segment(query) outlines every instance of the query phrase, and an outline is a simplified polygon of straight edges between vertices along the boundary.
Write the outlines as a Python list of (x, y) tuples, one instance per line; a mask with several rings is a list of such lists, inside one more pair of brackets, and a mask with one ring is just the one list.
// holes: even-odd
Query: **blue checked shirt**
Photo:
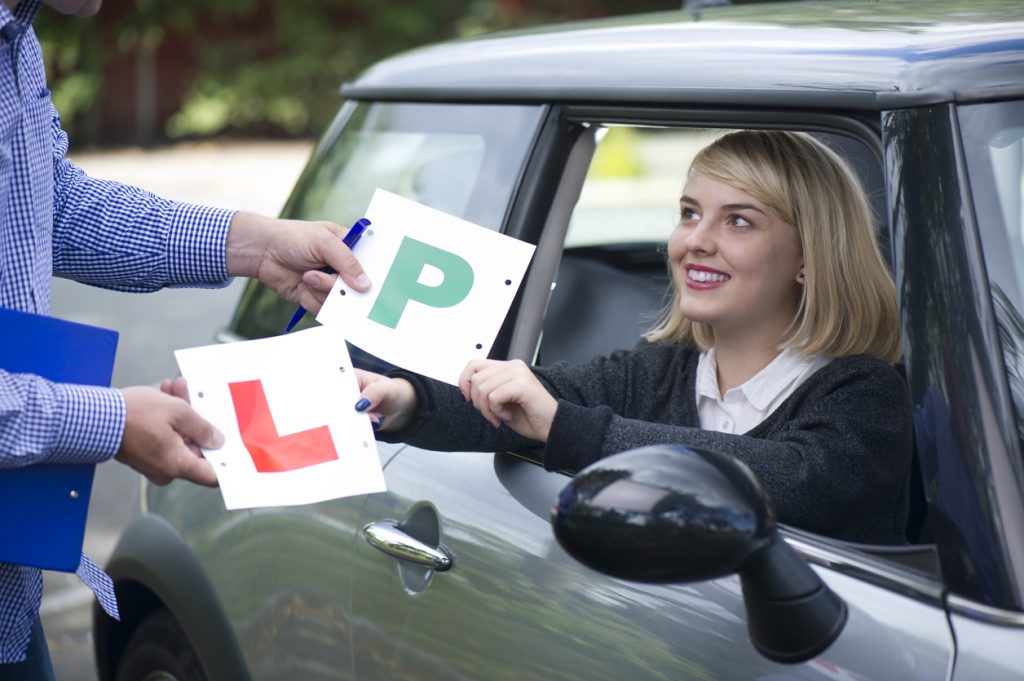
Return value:
[[(225, 247), (231, 212), (163, 200), (137, 188), (91, 178), (64, 159), (69, 144), (47, 90), (40, 47), (31, 26), (41, 0), (22, 0), (13, 14), (0, 2), (0, 273), (0, 306), (47, 315), (50, 309), (52, 276), (56, 275), (107, 288), (140, 293), (174, 285), (221, 285), (227, 280)], [(27, 374), (11, 374), (0, 370), (0, 469), (43, 463), (100, 463), (112, 457), (119, 447), (125, 420), (124, 400), (118, 390), (53, 383)], [(42, 596), (42, 581), (39, 569), (0, 563), (0, 664), (22, 660)], [(109, 579), (85, 556), (77, 573), (95, 590)]]

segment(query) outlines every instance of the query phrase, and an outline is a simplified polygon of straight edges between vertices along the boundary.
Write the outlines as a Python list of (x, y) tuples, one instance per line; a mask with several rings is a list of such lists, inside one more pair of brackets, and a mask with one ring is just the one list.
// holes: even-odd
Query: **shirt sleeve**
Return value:
[(125, 408), (122, 394), (116, 389), (57, 383), (29, 374), (16, 374), (0, 370), (0, 469), (47, 463), (99, 463), (113, 457), (120, 445), (125, 423)]
[(110, 289), (134, 292), (150, 292), (164, 287), (189, 286), (212, 287), (228, 285), (226, 257), (227, 232), (235, 212), (162, 199), (142, 189), (114, 182), (92, 178), (64, 158), (68, 147), (67, 136), (61, 128), (59, 117), (53, 108), (54, 219), (53, 224), (53, 267), (55, 275)]

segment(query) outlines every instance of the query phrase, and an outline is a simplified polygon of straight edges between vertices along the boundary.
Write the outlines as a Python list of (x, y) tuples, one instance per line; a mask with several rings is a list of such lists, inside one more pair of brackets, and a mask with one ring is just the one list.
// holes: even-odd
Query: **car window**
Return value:
[[(724, 133), (724, 129), (612, 125), (596, 131), (597, 144), (566, 233), (564, 249), (548, 305), (536, 363), (548, 366), (559, 361), (584, 362), (595, 356), (633, 347), (655, 323), (672, 298), (665, 254), (665, 242), (678, 220), (678, 201), (690, 163), (699, 150)], [(847, 160), (862, 182), (874, 213), (880, 245), (887, 254), (888, 230), (884, 217), (884, 184), (881, 162), (873, 147), (858, 138), (837, 133), (815, 132), (816, 136)], [(934, 556), (930, 548), (913, 547), (898, 551), (886, 546), (874, 551), (880, 556), (930, 575), (934, 569)], [(532, 460), (536, 454), (521, 451), (519, 455)]]
[(310, 167), (288, 206), (289, 217), (304, 219), (328, 219), (348, 224), (360, 217), (377, 186), (494, 230), (499, 229), (540, 115), (540, 107), (374, 103), (359, 105), (338, 137)]
[(632, 347), (654, 322), (667, 300), (668, 278), (663, 247), (678, 218), (678, 198), (689, 163), (698, 150), (722, 133), (717, 130), (690, 128), (665, 128), (618, 125), (600, 127), (595, 135), (596, 149), (568, 226), (564, 251), (548, 306), (537, 362), (545, 366), (560, 361), (582, 362), (600, 354)]
[(1011, 396), (1016, 411), (1018, 436), (1024, 441), (1024, 122), (1024, 101), (1012, 101), (960, 107), (959, 113), (965, 157), (968, 167), (972, 197), (982, 241), (993, 304)]
[(595, 136), (598, 144), (567, 232), (566, 247), (601, 246), (633, 242), (657, 243), (666, 241), (678, 218), (678, 198), (687, 170), (694, 155), (724, 131), (707, 129), (635, 127), (619, 125), (600, 128)]
[[(308, 220), (328, 220), (347, 226), (363, 215), (375, 189), (379, 187), (494, 230), (501, 229), (524, 162), (543, 115), (541, 106), (447, 105), (396, 103), (359, 104), (342, 112), (341, 119), (319, 145), (282, 213), (284, 217)], [(279, 334), (294, 309), (270, 290), (253, 280), (247, 288), (232, 325), (232, 331), (246, 339)], [(307, 314), (299, 328), (315, 323)]]

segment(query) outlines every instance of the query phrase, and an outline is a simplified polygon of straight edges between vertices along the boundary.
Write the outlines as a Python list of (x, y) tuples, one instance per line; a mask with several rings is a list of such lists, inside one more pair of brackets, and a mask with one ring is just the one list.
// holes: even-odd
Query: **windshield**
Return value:
[[(381, 103), (347, 104), (317, 148), (283, 211), (283, 217), (307, 220), (329, 220), (348, 227), (363, 214), (378, 187), (494, 230), (501, 230), (524, 163), (542, 115), (542, 107), (479, 105)], [(280, 334), (295, 308), (254, 280), (246, 289), (231, 328), (245, 339)], [(300, 326), (314, 324), (308, 314)]]
[(959, 111), (964, 149), (969, 172), (972, 197), (981, 235), (993, 302), (1011, 394), (1017, 414), (1018, 434), (1024, 439), (1024, 295), (1024, 102), (1018, 101), (962, 106)]

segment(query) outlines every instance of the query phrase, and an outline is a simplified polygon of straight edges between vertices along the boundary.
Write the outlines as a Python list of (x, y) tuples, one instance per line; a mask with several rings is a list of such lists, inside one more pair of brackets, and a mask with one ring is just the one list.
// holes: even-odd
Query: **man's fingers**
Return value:
[(179, 453), (180, 465), (177, 477), (185, 479), (194, 483), (210, 487), (216, 487), (218, 483), (213, 467), (209, 461), (197, 455), (183, 445)]
[(327, 294), (319, 292), (310, 288), (303, 283), (298, 286), (297, 291), (298, 303), (310, 314), (314, 316), (319, 313)]
[(171, 381), (171, 388), (169, 394), (182, 399), (187, 402), (190, 402), (188, 391), (187, 379), (181, 377), (177, 377)]
[(145, 477), (153, 483), (162, 487), (167, 485), (175, 479), (171, 477), (157, 472), (151, 471), (149, 472), (144, 472)]
[(197, 413), (181, 397), (187, 397), (188, 386), (183, 378), (161, 382), (161, 392), (150, 388), (132, 387), (122, 389), (126, 415), (124, 431), (116, 459), (140, 472), (156, 485), (165, 485), (177, 478), (183, 478), (202, 485), (217, 485), (216, 476), (210, 463), (204, 459), (196, 444), (213, 449), (223, 445), (223, 435)]
[(334, 235), (337, 239), (341, 239), (348, 233), (348, 229), (336, 223), (328, 221), (321, 221), (317, 224), (320, 224)]
[(318, 291), (326, 295), (330, 292), (338, 276), (314, 270), (303, 272), (302, 279), (302, 283), (311, 289)]
[(177, 416), (174, 426), (182, 438), (189, 440), (206, 449), (218, 449), (224, 445), (224, 435), (190, 407), (186, 405)]
[(190, 402), (187, 385), (187, 381), (182, 377), (178, 377), (174, 379), (163, 379), (160, 384), (159, 388), (162, 393)]
[(363, 269), (357, 258), (348, 247), (340, 243), (336, 236), (331, 236), (330, 241), (322, 250), (322, 259), (333, 269), (338, 273), (349, 286), (359, 291), (367, 291), (371, 285), (370, 279)]

